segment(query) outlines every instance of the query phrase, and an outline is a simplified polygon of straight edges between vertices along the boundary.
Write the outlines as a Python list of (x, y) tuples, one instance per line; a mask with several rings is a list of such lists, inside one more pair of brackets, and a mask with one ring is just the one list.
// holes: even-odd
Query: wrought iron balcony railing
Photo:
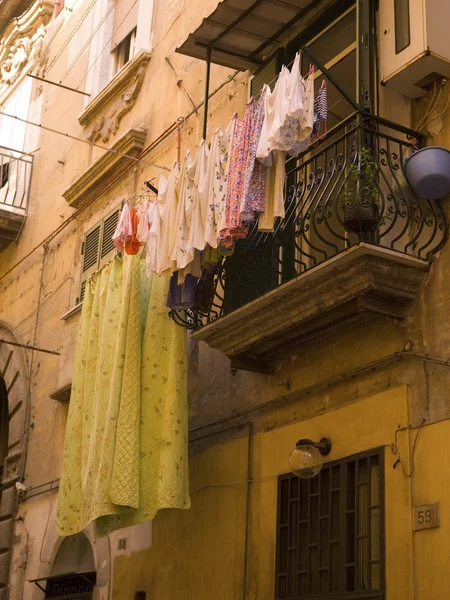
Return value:
[(252, 224), (247, 239), (238, 241), (233, 255), (224, 259), (213, 275), (204, 276), (198, 284), (195, 309), (185, 312), (173, 312), (172, 316), (180, 325), (195, 330), (235, 310), (350, 248), (363, 242), (429, 262), (448, 239), (448, 224), (438, 202), (425, 200), (414, 195), (404, 176), (405, 159), (424, 144), (422, 134), (376, 117), (355, 114), (328, 133), (327, 137), (300, 158), (288, 161), (285, 205), (286, 215), (276, 223), (273, 232), (259, 232), (257, 222)]
[(26, 155), (8, 148), (0, 147), (0, 248), (15, 240), (20, 231), (27, 214), (30, 185), (33, 160), (32, 156)]

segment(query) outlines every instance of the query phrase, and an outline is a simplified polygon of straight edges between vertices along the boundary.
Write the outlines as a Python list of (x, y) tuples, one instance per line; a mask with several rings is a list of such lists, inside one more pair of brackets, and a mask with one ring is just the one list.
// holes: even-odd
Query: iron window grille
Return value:
[(47, 581), (45, 593), (45, 598), (55, 600), (62, 598), (65, 600), (69, 599), (80, 599), (90, 600), (92, 597), (93, 589), (96, 582), (96, 575), (95, 571), (90, 573), (76, 574), (72, 574), (59, 577), (53, 577)]
[(278, 485), (278, 502), (275, 600), (313, 599), (328, 598), (370, 600), (384, 600), (385, 577), (384, 554), (384, 533), (385, 511), (384, 500), (383, 449), (378, 449), (324, 465), (319, 475), (309, 480), (302, 480), (292, 474), (280, 475)]

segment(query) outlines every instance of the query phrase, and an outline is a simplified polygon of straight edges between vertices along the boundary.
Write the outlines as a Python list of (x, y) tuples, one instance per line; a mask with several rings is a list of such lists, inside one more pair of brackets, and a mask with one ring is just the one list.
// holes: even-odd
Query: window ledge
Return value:
[(143, 150), (147, 134), (147, 130), (139, 129), (129, 129), (112, 147), (113, 152), (107, 152), (81, 175), (63, 194), (69, 205), (77, 209), (86, 198), (95, 195), (100, 189), (104, 192), (115, 182), (110, 179), (112, 175), (119, 172), (131, 160), (126, 156), (136, 156)]
[(66, 321), (67, 320), (74, 315), (81, 311), (83, 303), (81, 302), (80, 302), (60, 317), (60, 320)]
[(117, 133), (123, 116), (131, 110), (135, 103), (143, 84), (146, 69), (152, 53), (142, 50), (137, 53), (135, 57), (124, 66), (93, 100), (89, 103), (84, 111), (78, 118), (79, 123), (88, 130), (85, 135), (89, 141), (94, 142), (100, 140), (104, 143), (108, 142), (111, 136)]
[(68, 402), (70, 399), (72, 384), (71, 382), (60, 388), (54, 392), (50, 394), (50, 398), (58, 402)]

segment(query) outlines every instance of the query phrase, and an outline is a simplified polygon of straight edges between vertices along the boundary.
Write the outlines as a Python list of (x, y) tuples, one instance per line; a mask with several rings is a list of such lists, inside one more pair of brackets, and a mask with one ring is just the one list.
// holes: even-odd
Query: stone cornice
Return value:
[(70, 399), (72, 384), (73, 383), (69, 383), (50, 394), (50, 398), (58, 402), (68, 402)]
[(90, 102), (78, 119), (80, 124), (86, 128), (85, 134), (88, 140), (94, 142), (101, 139), (104, 144), (118, 131), (122, 118), (134, 105), (142, 86), (147, 66), (152, 55), (142, 49), (133, 59), (122, 68), (105, 88)]
[(112, 174), (117, 173), (130, 159), (122, 155), (135, 156), (143, 149), (146, 140), (147, 130), (137, 129), (130, 129), (125, 135), (121, 137), (111, 149), (119, 154), (112, 152), (107, 152), (98, 160), (63, 193), (63, 197), (66, 199), (70, 206), (77, 208), (86, 198), (92, 196), (102, 187), (105, 192), (108, 188), (108, 180)]
[(310, 340), (377, 315), (381, 315), (401, 319), (407, 315), (407, 308), (418, 295), (429, 266), (428, 262), (362, 242), (234, 311), (210, 323), (193, 334), (194, 339), (201, 340), (230, 357), (237, 368), (256, 370), (256, 362), (263, 361), (266, 372), (270, 372), (268, 365), (279, 355), (293, 348), (297, 349)]
[(45, 53), (45, 40), (47, 32), (47, 26), (52, 16), (55, 4), (49, 0), (38, 0), (25, 12), (21, 16), (11, 20), (0, 41), (0, 101), (4, 100), (19, 79), (25, 74), (43, 62)]

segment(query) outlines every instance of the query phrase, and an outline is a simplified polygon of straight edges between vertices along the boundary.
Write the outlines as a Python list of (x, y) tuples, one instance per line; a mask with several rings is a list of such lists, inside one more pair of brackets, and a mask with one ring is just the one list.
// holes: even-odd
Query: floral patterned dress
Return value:
[(264, 117), (264, 100), (262, 96), (258, 102), (252, 100), (247, 106), (243, 119), (236, 122), (230, 159), (224, 223), (220, 232), (221, 248), (233, 248), (235, 239), (242, 239), (247, 236), (248, 228), (248, 220), (254, 217), (254, 212), (264, 210), (265, 173), (263, 165), (255, 167), (258, 141)]

